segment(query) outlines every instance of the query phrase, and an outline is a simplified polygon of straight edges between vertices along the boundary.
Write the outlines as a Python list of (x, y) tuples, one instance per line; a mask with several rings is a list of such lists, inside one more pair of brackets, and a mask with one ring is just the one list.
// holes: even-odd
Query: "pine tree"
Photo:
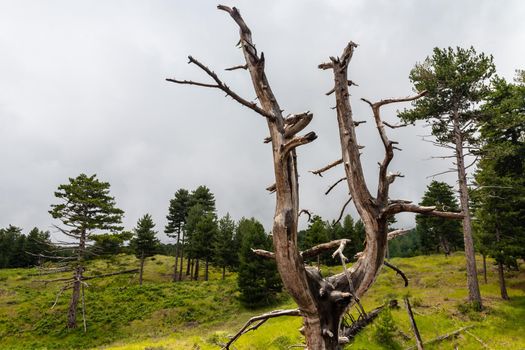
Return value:
[(252, 252), (252, 248), (256, 248), (270, 250), (272, 246), (271, 240), (264, 230), (263, 226), (255, 219), (246, 219), (244, 218), (239, 221), (237, 228), (242, 238), (241, 248), (239, 254), (240, 266), (239, 264), (238, 283), (240, 294), (240, 299), (243, 304), (249, 307), (255, 307), (270, 304), (274, 299), (276, 293), (281, 291), (282, 287), (281, 281), (276, 266), (275, 261), (262, 258), (256, 255)]
[(0, 268), (16, 267), (20, 267), (24, 266), (24, 260), (23, 251), (24, 247), (25, 239), (22, 234), (22, 229), (13, 225), (9, 225), (6, 229), (0, 229)]
[(47, 231), (42, 231), (35, 227), (28, 234), (26, 242), (25, 251), (28, 255), (29, 262), (29, 266), (40, 265), (45, 259), (45, 255), (52, 256), (54, 248), (50, 240), (50, 233)]
[(184, 233), (184, 226), (186, 222), (190, 201), (190, 193), (185, 189), (179, 189), (175, 194), (173, 199), (170, 200), (169, 212), (167, 216), (168, 223), (165, 228), (165, 233), (172, 238), (176, 238), (176, 248), (173, 280), (175, 281), (177, 277), (179, 255), (180, 257), (180, 269), (178, 273), (179, 282), (182, 278), (184, 247), (185, 234)]
[(211, 212), (205, 212), (198, 220), (194, 233), (194, 241), (196, 245), (196, 257), (205, 261), (205, 273), (204, 280), (209, 281), (209, 263), (213, 258), (214, 248), (217, 232), (217, 220), (215, 214)]
[[(444, 218), (416, 215), (417, 230), (421, 240), (421, 245), (424, 253), (430, 253), (437, 252), (441, 249), (447, 257), (451, 251), (463, 248), (461, 226), (459, 222), (454, 220), (448, 220)], [(419, 204), (425, 206), (435, 206), (442, 211), (458, 211), (458, 204), (451, 186), (443, 182), (433, 181), (428, 185), (422, 200)]]
[(235, 263), (236, 259), (232, 259), (236, 254), (234, 242), (235, 222), (231, 218), (229, 214), (227, 214), (219, 220), (217, 233), (215, 241), (214, 250), (214, 260), (217, 265), (222, 268), (222, 279), (225, 280), (225, 271), (227, 267), (232, 267)]
[[(481, 152), (482, 157), (475, 178), (477, 186), (474, 192), (476, 223), (476, 233), (480, 248), (490, 256), (494, 258), (498, 267), (498, 273), (501, 295), (503, 299), (508, 299), (504, 275), (504, 266), (516, 266), (516, 258), (525, 256), (525, 224), (523, 220), (525, 214), (525, 84), (511, 84), (500, 78), (495, 78), (493, 82), (493, 89), (483, 109), (483, 124), (480, 131), (483, 144)], [(521, 79), (515, 79), (519, 83)]]
[(155, 225), (150, 214), (146, 214), (138, 220), (136, 226), (133, 230), (134, 236), (131, 242), (135, 256), (140, 260), (140, 265), (139, 284), (142, 285), (143, 279), (143, 274), (145, 259), (154, 255), (158, 251), (160, 242), (156, 237), (157, 232), (154, 229)]
[[(215, 230), (210, 222), (217, 219), (207, 218), (208, 222), (209, 232), (201, 232), (197, 233), (197, 227), (200, 221), (209, 214), (215, 218), (215, 200), (214, 196), (206, 186), (199, 186), (196, 190), (192, 191), (189, 201), (189, 206), (185, 228), (185, 234), (187, 235), (188, 247), (187, 274), (190, 274), (191, 278), (197, 280), (199, 276), (199, 264), (200, 258), (208, 259), (208, 263), (211, 256), (210, 252), (210, 248), (203, 246), (204, 242), (200, 237), (202, 236), (209, 237), (212, 239), (204, 244), (213, 244), (213, 237)], [(205, 276), (208, 276), (208, 264), (206, 264)], [(195, 270), (192, 274), (190, 270), (190, 258), (191, 260), (191, 270)]]
[(432, 134), (436, 139), (436, 144), (453, 150), (459, 185), (461, 209), (464, 215), (463, 224), (464, 241), (467, 271), (467, 280), (469, 300), (481, 308), (482, 302), (478, 283), (471, 222), (465, 157), (471, 154), (473, 148), (478, 146), (477, 134), (480, 121), (476, 119), (479, 114), (478, 105), (489, 93), (488, 80), (495, 71), (492, 56), (487, 56), (482, 53), (478, 55), (474, 48), (464, 49), (458, 47), (445, 49), (435, 48), (431, 57), (427, 57), (423, 63), (417, 63), (410, 73), (410, 78), (416, 91), (427, 91), (426, 97), (413, 102), (413, 109), (400, 114), (401, 119), (406, 122), (414, 122), (418, 120), (425, 120), (431, 124)]
[(89, 176), (81, 174), (75, 178), (69, 178), (69, 183), (60, 185), (54, 195), (61, 202), (57, 204), (52, 204), (49, 212), (53, 218), (62, 221), (62, 227), (56, 226), (62, 233), (75, 240), (77, 244), (72, 248), (76, 255), (76, 262), (74, 267), (73, 286), (73, 291), (68, 314), (68, 328), (76, 328), (76, 314), (80, 296), (83, 275), (85, 268), (86, 249), (96, 231), (117, 232), (122, 230), (121, 223), (123, 211), (115, 206), (115, 199), (109, 195), (110, 184), (97, 180), (96, 175)]

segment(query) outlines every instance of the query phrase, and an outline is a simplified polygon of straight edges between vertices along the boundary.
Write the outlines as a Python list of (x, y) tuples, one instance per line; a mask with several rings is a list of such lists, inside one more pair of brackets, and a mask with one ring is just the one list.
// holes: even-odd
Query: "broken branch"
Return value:
[(317, 170), (311, 170), (310, 172), (315, 175), (320, 175), (318, 176), (322, 177), (322, 173), (338, 165), (343, 163), (343, 159), (339, 159), (331, 163), (324, 167)]
[(400, 202), (395, 202), (395, 203), (388, 205), (386, 209), (383, 211), (383, 215), (387, 215), (390, 216), (402, 212), (411, 212), (426, 215), (445, 218), (462, 220), (464, 216), (462, 212), (450, 212), (438, 211), (435, 206), (421, 206), (413, 204), (406, 203)]
[(338, 184), (347, 179), (348, 178), (344, 177), (340, 179), (328, 188), (328, 189), (325, 193), (325, 195), (328, 195), (332, 189), (336, 187)]
[(334, 223), (334, 224), (340, 222), (340, 221), (342, 218), (344, 214), (344, 212), (348, 204), (352, 201), (352, 197), (350, 197), (345, 203), (342, 208), (340, 214), (338, 218)]
[(383, 263), (386, 266), (390, 268), (403, 278), (404, 282), (404, 286), (407, 287), (409, 282), (406, 276), (403, 272), (403, 271), (399, 269), (399, 268), (392, 264), (391, 264), (385, 260)]

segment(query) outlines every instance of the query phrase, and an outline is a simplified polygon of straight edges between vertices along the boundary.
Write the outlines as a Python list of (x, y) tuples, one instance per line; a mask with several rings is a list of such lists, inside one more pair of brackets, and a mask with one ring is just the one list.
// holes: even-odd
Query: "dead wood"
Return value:
[[(458, 330), (439, 336), (423, 343), (423, 345), (427, 345), (442, 341), (456, 336), (462, 332), (465, 331), (470, 328), (474, 327), (473, 325), (469, 325), (458, 329)], [(417, 346), (412, 346), (406, 349), (407, 350), (413, 350), (417, 349)]]
[(416, 339), (416, 344), (417, 350), (424, 350), (423, 342), (422, 340), (414, 318), (413, 315), (410, 303), (408, 297), (405, 297), (404, 300), (405, 305), (410, 321), (412, 329)]
[[(224, 350), (229, 350), (231, 345), (241, 336), (246, 333), (257, 329), (269, 319), (278, 317), (287, 316), (301, 316), (300, 310), (296, 309), (292, 309), (288, 310), (276, 310), (257, 316), (250, 318), (240, 330), (233, 336), (230, 339), (223, 347)], [(255, 325), (251, 324), (255, 323)]]
[[(189, 80), (167, 79), (173, 83), (220, 89), (235, 100), (266, 118), (269, 134), (265, 141), (272, 144), (275, 183), (267, 188), (276, 194), (276, 206), (272, 231), (274, 252), (254, 250), (257, 255), (275, 259), (284, 286), (299, 307), (296, 312), (303, 316), (304, 332), (307, 348), (319, 350), (341, 349), (339, 336), (341, 319), (350, 305), (357, 304), (362, 315), (366, 315), (358, 300), (370, 288), (383, 264), (387, 243), (388, 219), (397, 213), (408, 211), (433, 215), (435, 208), (415, 206), (409, 203), (389, 200), (388, 188), (401, 173), (388, 173), (388, 167), (393, 157), (396, 142), (388, 139), (380, 114), (380, 107), (391, 103), (412, 101), (423, 96), (425, 92), (410, 97), (384, 100), (374, 103), (367, 101), (372, 108), (377, 128), (385, 149), (385, 156), (380, 166), (378, 193), (375, 197), (370, 194), (364, 175), (360, 158), (362, 146), (357, 142), (355, 129), (363, 121), (354, 121), (350, 102), (349, 87), (355, 85), (348, 76), (348, 67), (357, 45), (350, 41), (339, 57), (329, 57), (330, 61), (319, 65), (320, 69), (331, 70), (334, 76), (333, 90), (328, 94), (335, 96), (338, 126), (340, 134), (341, 152), (340, 159), (312, 173), (321, 176), (326, 171), (340, 164), (344, 167), (349, 193), (364, 224), (366, 235), (366, 247), (354, 265), (348, 270), (343, 252), (347, 240), (340, 240), (337, 247), (334, 242), (314, 247), (301, 253), (297, 246), (297, 235), (299, 215), (299, 200), (297, 158), (296, 148), (314, 141), (317, 137), (314, 132), (298, 135), (310, 122), (313, 116), (309, 112), (283, 117), (281, 108), (266, 76), (264, 54), (258, 51), (252, 39), (252, 33), (238, 9), (219, 4), (218, 9), (227, 12), (239, 28), (239, 45), (243, 52), (245, 64), (231, 69), (247, 68), (259, 104), (246, 100), (235, 93), (210, 69), (190, 56), (190, 61), (212, 78), (213, 83), (202, 83)], [(310, 256), (316, 256), (328, 248), (338, 248), (333, 256), (340, 258), (343, 272), (329, 277), (323, 277), (318, 269), (304, 265), (304, 259)], [(262, 318), (252, 320), (255, 326), (245, 325), (238, 335), (257, 328), (264, 322)], [(436, 214), (438, 216), (459, 218), (459, 213)], [(350, 199), (341, 210), (341, 218)]]
[(404, 272), (394, 265), (385, 260), (384, 263), (384, 265), (390, 268), (403, 278), (404, 282), (404, 286), (407, 287), (409, 282)]
[(343, 177), (341, 178), (328, 188), (328, 189), (325, 193), (325, 195), (327, 195), (340, 183), (345, 180), (346, 180), (346, 177)]
[(347, 337), (350, 340), (354, 338), (358, 335), (361, 330), (362, 330), (368, 325), (374, 321), (385, 308), (386, 307), (394, 308), (397, 307), (397, 300), (394, 299), (385, 304), (382, 305), (374, 309), (368, 313), (363, 317), (361, 317), (356, 320), (352, 320), (350, 324), (343, 327), (342, 332), (343, 336)]
[(343, 160), (341, 159), (339, 159), (317, 170), (311, 170), (310, 172), (313, 174), (318, 175), (322, 178), (322, 174), (328, 170), (338, 165), (342, 164)]

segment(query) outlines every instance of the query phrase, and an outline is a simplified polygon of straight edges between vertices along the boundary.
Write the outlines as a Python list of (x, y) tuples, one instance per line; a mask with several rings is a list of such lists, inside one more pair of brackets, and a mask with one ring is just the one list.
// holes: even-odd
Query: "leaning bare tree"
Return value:
[[(342, 253), (347, 240), (339, 240), (319, 245), (303, 252), (299, 251), (297, 244), (297, 234), (299, 211), (298, 178), (296, 148), (309, 143), (317, 138), (314, 132), (298, 135), (309, 123), (314, 115), (308, 112), (284, 116), (265, 74), (265, 55), (257, 50), (252, 40), (251, 32), (236, 8), (219, 5), (218, 9), (228, 12), (240, 29), (240, 45), (244, 54), (245, 63), (226, 70), (244, 69), (249, 72), (259, 104), (245, 99), (233, 91), (213, 71), (196, 59), (190, 56), (189, 63), (196, 65), (212, 79), (212, 84), (188, 80), (166, 79), (171, 82), (219, 89), (240, 103), (266, 118), (270, 134), (267, 140), (272, 146), (275, 180), (275, 184), (268, 188), (276, 193), (276, 207), (272, 230), (274, 247), (274, 252), (256, 251), (260, 255), (275, 259), (285, 287), (298, 305), (297, 310), (280, 310), (253, 318), (224, 348), (229, 348), (230, 344), (242, 334), (258, 327), (267, 319), (285, 315), (303, 316), (303, 331), (308, 349), (340, 349), (342, 343), (348, 341), (341, 326), (341, 320), (347, 309), (359, 300), (373, 283), (383, 263), (388, 239), (388, 219), (399, 212), (412, 212), (456, 219), (462, 218), (461, 213), (439, 212), (433, 207), (421, 207), (404, 200), (391, 200), (388, 195), (390, 185), (399, 174), (388, 173), (388, 167), (394, 155), (395, 142), (388, 139), (380, 114), (381, 107), (388, 104), (414, 100), (423, 96), (424, 92), (412, 97), (384, 100), (374, 103), (365, 100), (372, 109), (375, 122), (385, 149), (385, 157), (380, 165), (377, 196), (371, 194), (366, 183), (360, 159), (360, 148), (356, 136), (356, 127), (360, 122), (354, 121), (350, 104), (348, 90), (351, 83), (347, 76), (348, 65), (357, 46), (352, 41), (348, 44), (339, 58), (330, 57), (330, 62), (321, 64), (319, 68), (333, 71), (335, 84), (330, 93), (335, 93), (337, 117), (340, 133), (342, 158), (316, 173), (320, 173), (340, 164), (344, 167), (350, 194), (366, 229), (366, 247), (350, 270), (346, 268), (346, 259)], [(334, 255), (340, 258), (344, 269), (342, 273), (326, 278), (315, 268), (305, 266), (303, 258), (315, 256), (325, 251), (336, 249)]]

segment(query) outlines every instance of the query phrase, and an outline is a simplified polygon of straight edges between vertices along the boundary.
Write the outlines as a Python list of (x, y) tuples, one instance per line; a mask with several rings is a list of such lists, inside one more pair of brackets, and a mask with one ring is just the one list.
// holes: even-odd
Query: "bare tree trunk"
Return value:
[(510, 299), (507, 292), (505, 279), (504, 274), (504, 268), (502, 262), (498, 261), (498, 273), (500, 289), (502, 299), (507, 300), (509, 300)]
[[(510, 300), (507, 292), (505, 279), (504, 274), (504, 269), (502, 261), (498, 257), (497, 261), (498, 269), (498, 275), (500, 290), (501, 295), (502, 299), (506, 300)], [(496, 242), (500, 243), (500, 234), (499, 227), (496, 223), (495, 234), (496, 232)]]
[(180, 266), (178, 280), (181, 281), (182, 279), (183, 268), (184, 254), (184, 236), (183, 234), (182, 241), (180, 249)]
[(139, 281), (139, 285), (142, 286), (143, 278), (143, 272), (145, 259), (144, 257), (144, 253), (142, 253), (140, 260), (140, 264)]
[(189, 254), (188, 253), (187, 261), (186, 272), (186, 276), (190, 275), (190, 276), (192, 275), (193, 263), (193, 259), (191, 259)]
[(487, 275), (486, 258), (486, 254), (482, 254), (483, 262), (483, 269), (484, 283), (487, 284)]
[(189, 266), (190, 274), (190, 280), (194, 280), (194, 271), (195, 259), (192, 258), (190, 264), (187, 266)]
[(176, 249), (175, 260), (173, 276), (173, 282), (177, 281), (178, 264), (179, 258), (179, 252), (180, 232), (180, 228), (179, 231), (177, 235)]
[(77, 310), (80, 297), (82, 279), (83, 279), (84, 266), (83, 265), (83, 259), (85, 251), (86, 243), (86, 231), (82, 230), (80, 233), (78, 249), (77, 256), (77, 264), (74, 275), (73, 290), (68, 312), (68, 318), (67, 327), (71, 329), (77, 327), (76, 318)]
[(209, 259), (210, 258), (206, 257), (205, 262), (205, 281), (208, 281), (209, 275)]
[(199, 258), (196, 258), (195, 261), (195, 266), (194, 275), (193, 279), (197, 281), (199, 278)]
[(463, 230), (466, 261), (467, 279), (469, 301), (475, 303), (480, 308), (482, 308), (482, 301), (478, 282), (474, 246), (472, 234), (472, 228), (469, 205), (469, 198), (466, 175), (463, 150), (463, 140), (459, 122), (459, 116), (457, 110), (453, 116), (455, 143), (456, 164), (458, 172), (458, 178), (460, 197), (461, 210), (464, 215), (463, 221)]
[(440, 235), (440, 241), (446, 258), (447, 257), (450, 255), (450, 245), (448, 241), (445, 237), (441, 236)]
[(78, 265), (75, 270), (73, 287), (71, 300), (69, 306), (67, 327), (71, 329), (77, 327), (76, 318), (77, 310), (80, 297), (80, 291), (82, 275), (82, 267)]

